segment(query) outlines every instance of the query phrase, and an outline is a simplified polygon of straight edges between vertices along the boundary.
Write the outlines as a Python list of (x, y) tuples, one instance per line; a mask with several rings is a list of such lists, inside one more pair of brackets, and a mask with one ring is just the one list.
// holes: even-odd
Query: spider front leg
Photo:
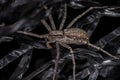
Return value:
[[(51, 13), (48, 17), (50, 21), (52, 29), (55, 30), (56, 30), (56, 27), (52, 16)], [(47, 10), (48, 10), (47, 6), (43, 7)]]
[(48, 24), (43, 18), (41, 21), (41, 22), (50, 33), (52, 30)]
[(31, 32), (21, 31), (17, 31), (17, 33), (18, 33), (30, 36), (38, 38), (45, 38), (45, 40), (48, 36), (48, 34), (43, 35), (39, 35)]
[(63, 18), (60, 25), (59, 30), (62, 30), (66, 19), (67, 17), (67, 4), (65, 3), (64, 7), (64, 11)]
[(73, 52), (73, 49), (68, 45), (63, 43), (59, 43), (60, 45), (70, 50), (71, 55), (72, 59), (73, 67), (73, 80), (76, 80), (75, 75), (76, 66), (75, 59)]

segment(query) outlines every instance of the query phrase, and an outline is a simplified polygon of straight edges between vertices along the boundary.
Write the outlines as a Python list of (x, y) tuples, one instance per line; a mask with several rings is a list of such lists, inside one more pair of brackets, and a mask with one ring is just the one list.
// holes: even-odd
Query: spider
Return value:
[[(53, 80), (57, 79), (56, 78), (57, 69), (58, 65), (59, 56), (60, 52), (59, 54), (60, 47), (59, 47), (60, 45), (65, 48), (69, 49), (71, 54), (73, 66), (73, 80), (76, 80), (75, 76), (75, 72), (76, 66), (74, 55), (73, 53), (74, 53), (72, 49), (69, 45), (70, 44), (83, 45), (87, 45), (100, 51), (106, 54), (115, 59), (120, 59), (117, 57), (112, 55), (108, 52), (99, 47), (94, 45), (89, 42), (89, 38), (86, 32), (83, 30), (79, 28), (71, 28), (72, 25), (79, 19), (83, 16), (90, 11), (94, 9), (101, 9), (106, 7), (91, 7), (81, 14), (76, 17), (70, 22), (66, 28), (67, 29), (62, 30), (66, 19), (67, 17), (67, 4), (65, 4), (64, 7), (64, 14), (63, 18), (59, 27), (59, 30), (56, 30), (56, 26), (53, 19), (51, 13), (48, 17), (50, 21), (52, 29), (50, 27), (47, 22), (44, 19), (40, 21), (42, 22), (42, 23), (49, 32), (49, 33), (44, 35), (40, 35), (29, 32), (21, 31), (17, 31), (17, 33), (23, 34), (39, 38), (43, 38), (48, 40), (47, 41), (46, 44), (48, 48), (53, 48), (50, 45), (50, 43), (55, 43), (56, 45), (56, 53), (57, 53), (56, 57), (56, 61), (54, 69), (53, 78)], [(46, 5), (44, 8), (47, 10), (47, 9)]]

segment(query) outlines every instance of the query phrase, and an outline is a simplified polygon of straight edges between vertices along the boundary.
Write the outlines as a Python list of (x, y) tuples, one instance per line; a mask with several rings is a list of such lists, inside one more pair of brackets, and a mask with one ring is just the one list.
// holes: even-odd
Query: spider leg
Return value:
[[(39, 35), (34, 33), (22, 31), (17, 31), (17, 33), (18, 33), (30, 36), (38, 38), (44, 38), (46, 40), (48, 38), (48, 34), (43, 35)], [(53, 47), (49, 44), (54, 42), (49, 41), (46, 41), (46, 45), (48, 48), (52, 48)]]
[(58, 64), (60, 53), (59, 52), (60, 50), (58, 42), (56, 42), (56, 54), (57, 52), (56, 58), (54, 71), (53, 76), (53, 80), (56, 80), (56, 77)]
[[(56, 27), (53, 19), (51, 13), (48, 17), (49, 19), (53, 30), (56, 30)], [(48, 9), (47, 6), (43, 7), (47, 10)]]
[(43, 19), (42, 21), (41, 19), (41, 22), (50, 33), (52, 31), (50, 27), (47, 22)]
[(52, 48), (53, 47), (49, 44), (54, 42), (48, 41), (47, 40), (46, 45), (48, 48)]
[(64, 11), (64, 15), (60, 25), (59, 30), (62, 30), (67, 16), (67, 4), (65, 3)]
[(120, 59), (117, 57), (112, 55), (108, 52), (101, 48), (90, 43), (87, 43), (87, 45), (88, 45), (100, 51), (101, 51), (111, 57), (115, 59)]
[(47, 38), (48, 36), (48, 34), (43, 35), (39, 35), (31, 32), (19, 31), (16, 32), (18, 33), (30, 36), (38, 38)]
[(73, 80), (76, 80), (75, 75), (76, 66), (75, 59), (72, 48), (68, 45), (63, 43), (59, 43), (60, 45), (70, 50), (71, 55), (72, 59), (73, 67)]
[[(87, 25), (86, 29), (85, 29), (87, 33), (89, 38), (90, 38), (93, 33), (95, 30), (100, 20), (100, 18), (104, 15), (99, 12), (101, 11), (96, 11), (98, 12), (92, 12), (94, 13), (90, 15), (83, 19), (84, 22), (82, 26)], [(85, 24), (85, 22), (86, 22), (86, 23)], [(89, 24), (89, 25), (88, 26), (88, 24)], [(81, 28), (82, 28), (82, 27), (81, 26)]]
[[(108, 8), (105, 10), (101, 12), (99, 10), (99, 14), (98, 12), (95, 12), (95, 14), (93, 14), (90, 16), (89, 17), (93, 16), (94, 22), (92, 22), (89, 26), (89, 28), (87, 32), (89, 37), (90, 37), (96, 28), (96, 27), (99, 22), (101, 17), (103, 16), (116, 17), (120, 17), (120, 14), (116, 12), (111, 11), (110, 9), (118, 9), (120, 7), (115, 7), (117, 8)], [(95, 18), (95, 19), (94, 20), (94, 18)], [(107, 42), (108, 42), (108, 41), (107, 40)]]
[(104, 7), (91, 7), (89, 8), (84, 12), (76, 17), (70, 22), (66, 28), (69, 28), (79, 19), (89, 12), (94, 9), (99, 9), (106, 8), (106, 6), (102, 6)]

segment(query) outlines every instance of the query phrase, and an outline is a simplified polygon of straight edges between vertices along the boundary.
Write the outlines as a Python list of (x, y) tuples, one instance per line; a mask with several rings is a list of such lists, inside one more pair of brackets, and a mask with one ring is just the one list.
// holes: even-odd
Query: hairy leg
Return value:
[(57, 52), (56, 58), (54, 70), (53, 76), (53, 80), (56, 80), (57, 69), (58, 65), (59, 57), (60, 53), (59, 52), (60, 50), (58, 42), (56, 42), (56, 54)]
[(73, 80), (76, 80), (75, 75), (76, 66), (75, 59), (72, 48), (68, 45), (63, 43), (59, 43), (60, 45), (70, 50), (71, 55), (72, 59), (73, 67)]
[(66, 28), (69, 28), (79, 19), (89, 12), (94, 9), (99, 9), (106, 8), (106, 6), (102, 6), (104, 7), (91, 7), (89, 8), (84, 12), (76, 17), (70, 22)]
[(64, 15), (60, 25), (59, 30), (62, 30), (67, 16), (67, 4), (65, 2), (64, 11)]
[(50, 27), (47, 22), (43, 19), (42, 18), (41, 22), (50, 33), (52, 31)]
[(30, 36), (38, 38), (47, 38), (48, 36), (48, 34), (43, 35), (39, 35), (31, 32), (19, 31), (16, 32), (18, 33)]
[(86, 44), (88, 45), (100, 51), (101, 51), (111, 57), (115, 59), (120, 59), (117, 57), (112, 55), (108, 52), (101, 48), (90, 43)]
[[(53, 30), (56, 30), (56, 27), (53, 19), (51, 13), (48, 17), (49, 19)], [(47, 6), (43, 7), (47, 10), (48, 9)]]

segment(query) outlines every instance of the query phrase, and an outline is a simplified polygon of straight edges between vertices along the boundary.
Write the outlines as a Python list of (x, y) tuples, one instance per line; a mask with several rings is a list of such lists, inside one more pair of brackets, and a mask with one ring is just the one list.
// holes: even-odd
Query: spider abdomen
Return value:
[(65, 29), (64, 32), (64, 36), (65, 36), (71, 39), (71, 42), (69, 43), (76, 42), (79, 44), (86, 44), (89, 40), (88, 41), (88, 36), (86, 32), (84, 30), (77, 28), (72, 28), (68, 29)]

